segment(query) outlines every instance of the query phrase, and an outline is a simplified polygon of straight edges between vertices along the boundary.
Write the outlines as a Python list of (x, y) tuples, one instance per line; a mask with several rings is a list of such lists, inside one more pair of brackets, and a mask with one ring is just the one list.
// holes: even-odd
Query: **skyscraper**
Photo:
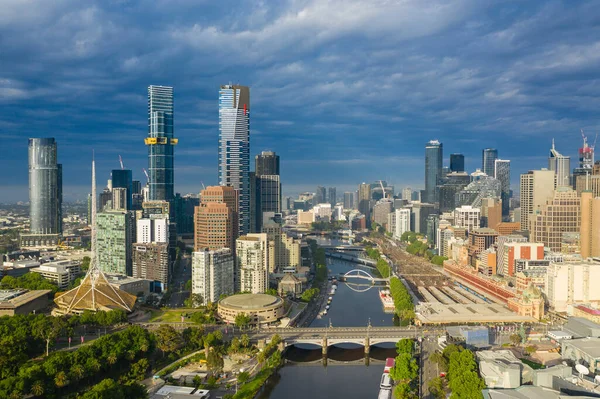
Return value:
[(158, 200), (165, 201), (171, 201), (174, 197), (174, 147), (177, 143), (179, 139), (174, 138), (174, 121), (173, 88), (164, 86), (156, 86), (152, 85), (148, 87), (148, 136), (145, 140), (145, 143), (148, 147), (149, 199), (152, 201)]
[(546, 204), (546, 201), (552, 197), (554, 192), (554, 172), (546, 169), (529, 171), (527, 174), (521, 174), (520, 181), (520, 196), (521, 216), (520, 214), (521, 229), (526, 230), (531, 230), (530, 222), (533, 218), (535, 212), (541, 209), (542, 206)]
[(354, 193), (352, 192), (345, 192), (344, 195), (344, 209), (353, 209), (354, 207)]
[(581, 212), (580, 199), (576, 191), (568, 187), (561, 187), (554, 190), (554, 195), (550, 198), (530, 216), (530, 242), (542, 243), (553, 252), (560, 252), (564, 233), (580, 233), (581, 218), (580, 213)]
[(453, 154), (450, 154), (450, 172), (463, 172), (465, 171), (464, 162), (464, 155), (462, 154), (457, 153)]
[(358, 194), (358, 209), (365, 217), (367, 221), (367, 224), (369, 224), (370, 218), (370, 206), (371, 188), (370, 184), (363, 183), (359, 185)]
[(30, 234), (23, 236), (23, 244), (34, 246), (39, 245), (56, 244), (59, 236), (62, 232), (62, 165), (57, 163), (57, 144), (54, 138), (30, 138), (28, 146), (29, 162), (29, 186), (30, 208)]
[(426, 145), (425, 156), (425, 186), (423, 202), (432, 204), (436, 202), (436, 187), (439, 180), (442, 176), (443, 148), (443, 144), (436, 140), (432, 140)]
[(337, 195), (336, 194), (336, 188), (334, 187), (329, 187), (328, 192), (328, 203), (329, 203), (333, 206), (331, 207), (335, 206), (336, 202), (337, 202), (336, 199)]
[(504, 220), (508, 220), (509, 215), (509, 211), (510, 183), (510, 160), (496, 159), (494, 169), (495, 174), (494, 177), (500, 181), (501, 187), (502, 212), (502, 216)]
[(570, 186), (570, 157), (564, 156), (558, 152), (555, 148), (554, 140), (552, 140), (552, 145), (549, 156), (548, 161), (548, 169), (555, 172), (556, 182), (556, 187)]
[(237, 236), (238, 221), (237, 216), (237, 191), (231, 187), (217, 186), (209, 186), (201, 192), (201, 205), (195, 208), (194, 222), (195, 226), (194, 245), (195, 251), (201, 251), (205, 249), (216, 250), (225, 247), (229, 248), (234, 251), (235, 240)]
[(249, 88), (245, 86), (233, 85), (222, 85), (219, 92), (219, 142), (218, 165), (218, 177), (220, 185), (233, 187), (238, 192), (239, 208), (239, 234), (244, 235), (250, 231), (250, 181), (249, 177), (250, 131), (250, 111)]
[[(128, 169), (119, 169), (115, 170), (112, 170), (111, 174), (112, 184), (112, 189), (121, 188), (126, 190), (126, 209), (131, 211), (132, 207), (133, 181), (132, 180), (132, 171)], [(113, 204), (114, 207), (114, 201)]]
[(231, 249), (227, 248), (222, 248), (214, 251), (204, 250), (197, 251), (192, 254), (192, 293), (201, 295), (202, 304), (206, 304), (209, 302), (218, 302), (221, 295), (230, 295), (235, 292), (234, 281), (234, 260)]
[(585, 259), (589, 257), (600, 257), (600, 229), (597, 227), (600, 226), (600, 197), (594, 197), (591, 191), (586, 190), (581, 193), (581, 217), (580, 228), (581, 256)]
[(239, 237), (236, 241), (236, 271), (238, 274), (238, 291), (248, 291), (255, 294), (259, 293), (263, 293), (267, 290), (269, 282), (268, 274), (269, 264), (269, 244), (267, 234), (263, 233), (251, 234)]
[(255, 171), (257, 176), (268, 175), (280, 175), (280, 158), (275, 152), (271, 151), (262, 151), (260, 155), (256, 155), (255, 160)]
[(315, 199), (315, 204), (325, 203), (326, 199), (326, 188), (321, 186), (317, 186), (316, 194)]
[(487, 148), (482, 150), (482, 171), (486, 174), (491, 177), (495, 175), (494, 169), (495, 165), (495, 161), (498, 157), (498, 150), (491, 148)]
[(134, 218), (132, 213), (127, 211), (106, 210), (97, 214), (97, 219), (95, 223), (96, 229), (96, 238), (98, 262), (99, 269), (104, 272), (115, 273), (132, 276), (132, 245), (134, 241)]

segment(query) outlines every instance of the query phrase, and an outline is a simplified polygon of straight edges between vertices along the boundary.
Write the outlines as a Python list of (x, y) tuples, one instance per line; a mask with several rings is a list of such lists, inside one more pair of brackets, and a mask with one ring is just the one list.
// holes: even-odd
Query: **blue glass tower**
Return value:
[(132, 208), (133, 180), (132, 182), (132, 171), (128, 169), (117, 169), (112, 171), (111, 175), (112, 177), (112, 188), (125, 188), (127, 191), (127, 210), (131, 210)]
[(437, 200), (436, 195), (436, 187), (442, 175), (443, 149), (443, 144), (436, 140), (432, 140), (426, 145), (425, 158), (425, 183), (424, 198), (422, 198), (422, 202), (434, 204)]
[(148, 150), (149, 163), (148, 167), (149, 179), (149, 196), (150, 200), (156, 200), (171, 201), (174, 197), (174, 147), (177, 143), (179, 139), (174, 138), (174, 125), (173, 88), (164, 86), (152, 86), (148, 86), (148, 136), (145, 140)]
[(250, 233), (250, 180), (249, 175), (250, 153), (250, 111), (249, 88), (245, 86), (233, 85), (222, 85), (219, 92), (219, 138), (218, 161), (218, 177), (220, 185), (233, 187), (237, 190), (239, 201), (239, 234), (244, 235)]

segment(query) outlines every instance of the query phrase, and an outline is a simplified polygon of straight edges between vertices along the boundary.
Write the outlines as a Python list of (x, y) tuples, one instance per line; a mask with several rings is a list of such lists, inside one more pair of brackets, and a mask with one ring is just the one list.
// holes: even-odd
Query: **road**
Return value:
[(437, 343), (437, 336), (427, 336), (422, 341), (422, 350), (420, 358), (421, 389), (421, 398), (430, 398), (434, 397), (430, 394), (428, 385), (429, 381), (439, 375), (437, 365), (430, 361), (429, 360), (430, 355), (440, 348)]
[(185, 285), (187, 281), (191, 279), (191, 257), (187, 254), (183, 254), (179, 267), (174, 270), (170, 285), (171, 289), (171, 296), (167, 302), (167, 306), (173, 308), (184, 306), (184, 301), (190, 296), (190, 291), (185, 291)]

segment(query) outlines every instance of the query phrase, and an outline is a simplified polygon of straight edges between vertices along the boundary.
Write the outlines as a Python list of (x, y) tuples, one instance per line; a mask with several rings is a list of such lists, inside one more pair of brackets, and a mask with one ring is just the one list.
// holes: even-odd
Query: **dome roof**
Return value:
[(523, 292), (523, 298), (528, 300), (535, 299), (540, 299), (542, 298), (542, 294), (541, 290), (537, 287), (532, 284), (534, 283), (530, 283), (530, 284)]

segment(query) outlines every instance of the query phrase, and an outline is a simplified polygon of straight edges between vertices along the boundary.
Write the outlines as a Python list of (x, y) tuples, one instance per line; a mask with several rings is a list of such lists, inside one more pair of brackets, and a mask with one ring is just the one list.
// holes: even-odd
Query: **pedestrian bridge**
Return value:
[(373, 276), (367, 272), (361, 269), (354, 269), (340, 275), (339, 277), (341, 281), (345, 281), (349, 279), (353, 279), (355, 278), (359, 279), (368, 280), (372, 282), (386, 282), (389, 280), (385, 278), (377, 278)]
[(353, 254), (351, 254), (335, 251), (325, 250), (326, 257), (338, 259), (350, 262), (361, 264), (372, 268), (376, 267), (376, 262), (370, 259), (359, 257)]

